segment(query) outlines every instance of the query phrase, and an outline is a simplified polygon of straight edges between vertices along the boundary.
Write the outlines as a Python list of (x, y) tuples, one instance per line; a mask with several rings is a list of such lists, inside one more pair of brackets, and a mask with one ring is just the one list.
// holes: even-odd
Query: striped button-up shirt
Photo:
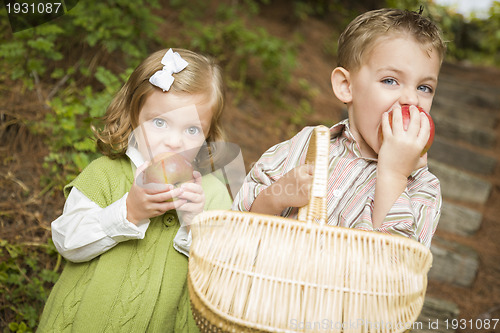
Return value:
[[(328, 224), (332, 225), (400, 235), (414, 239), (429, 247), (440, 217), (441, 195), (439, 180), (425, 167), (418, 169), (409, 176), (406, 188), (393, 205), (379, 228), (374, 229), (372, 223), (376, 177), (377, 160), (362, 157), (359, 147), (349, 129), (349, 120), (345, 120), (330, 128), (329, 165), (329, 174), (327, 188), (327, 208)], [(271, 147), (257, 162), (246, 177), (242, 187), (237, 195), (233, 204), (233, 210), (249, 211), (258, 194), (291, 170), (304, 162), (313, 127), (306, 127), (291, 139)], [(297, 209), (290, 207), (281, 212), (281, 216), (293, 218), (297, 217)]]

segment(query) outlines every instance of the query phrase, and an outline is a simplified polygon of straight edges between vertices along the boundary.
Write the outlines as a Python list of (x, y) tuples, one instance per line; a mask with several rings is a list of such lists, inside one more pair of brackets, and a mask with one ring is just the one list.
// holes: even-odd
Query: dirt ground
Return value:
[[(287, 110), (279, 110), (247, 95), (237, 103), (229, 92), (225, 120), (229, 140), (239, 144), (242, 149), (247, 168), (271, 145), (286, 139), (300, 127), (315, 124), (331, 125), (340, 120), (343, 106), (334, 96), (330, 86), (330, 74), (335, 65), (335, 58), (325, 52), (325, 43), (335, 43), (335, 38), (329, 23), (322, 20), (309, 19), (298, 22), (289, 18), (289, 12), (278, 6), (270, 6), (253, 23), (267, 28), (270, 33), (285, 38), (297, 33), (303, 37), (298, 54), (300, 64), (293, 77), (308, 79), (311, 89), (315, 91), (312, 106), (315, 111), (301, 126), (294, 125), (286, 120)], [(40, 137), (30, 133), (23, 123), (26, 119), (37, 119), (37, 111), (43, 107), (29, 100), (37, 101), (35, 92), (22, 91), (6, 83), (0, 94), (2, 101), (0, 105), (0, 210), (0, 238), (26, 243), (44, 243), (50, 235), (50, 222), (61, 213), (64, 202), (61, 190), (52, 191), (41, 186), (39, 181), (44, 172), (42, 165), (46, 150)], [(468, 319), (485, 318), (500, 318), (500, 265), (498, 261), (500, 228), (500, 164), (490, 180), (494, 183), (492, 195), (483, 211), (484, 217), (480, 230), (474, 235), (458, 241), (475, 249), (480, 257), (480, 268), (475, 282), (471, 288), (454, 287), (430, 281), (427, 294), (455, 302), (460, 307), (460, 318)], [(464, 67), (458, 70), (453, 67), (445, 70), (456, 70), (457, 80), (462, 76), (500, 86), (498, 69)], [(283, 98), (290, 103), (297, 103), (300, 95), (300, 87), (292, 82), (290, 90), (284, 92)], [(21, 109), (11, 115), (9, 105), (23, 105), (26, 112)], [(499, 144), (491, 153), (500, 158)], [(449, 239), (457, 238), (437, 231), (440, 236)]]

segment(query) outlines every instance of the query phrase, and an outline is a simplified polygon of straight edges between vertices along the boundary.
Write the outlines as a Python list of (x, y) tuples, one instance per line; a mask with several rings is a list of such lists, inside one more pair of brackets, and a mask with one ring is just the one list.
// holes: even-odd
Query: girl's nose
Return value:
[(169, 133), (169, 135), (168, 136), (164, 138), (163, 143), (164, 141), (165, 146), (169, 147), (170, 150), (177, 150), (182, 147), (182, 139), (181, 134), (174, 132), (173, 133)]

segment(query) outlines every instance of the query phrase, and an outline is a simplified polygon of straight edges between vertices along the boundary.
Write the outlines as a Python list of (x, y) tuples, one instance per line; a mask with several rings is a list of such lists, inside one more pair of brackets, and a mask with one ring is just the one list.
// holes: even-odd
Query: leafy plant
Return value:
[(500, 66), (499, 50), (500, 46), (500, 3), (497, 1), (493, 2), (489, 12), (489, 18), (480, 18), (474, 16), (467, 18), (447, 7), (439, 5), (430, 0), (386, 0), (388, 6), (393, 7), (412, 10), (416, 10), (422, 3), (425, 8), (424, 15), (428, 15), (441, 28), (445, 41), (447, 41), (447, 59), (453, 61), (467, 61), (478, 64), (484, 65), (486, 64)]
[(319, 0), (315, 1), (299, 0), (293, 0), (292, 3), (293, 8), (294, 16), (300, 20), (304, 20), (309, 17), (314, 16), (322, 18), (333, 12), (340, 12), (345, 15), (348, 13), (348, 9), (346, 5), (349, 1), (341, 0)]
[[(215, 13), (215, 22), (204, 21), (202, 16), (193, 11), (183, 11), (180, 17), (183, 24), (183, 32), (186, 36), (186, 47), (217, 57), (219, 61), (223, 66), (226, 72), (234, 74), (228, 83), (229, 88), (236, 89), (240, 98), (244, 90), (250, 90), (256, 95), (266, 89), (272, 89), (278, 92), (287, 85), (291, 77), (291, 72), (296, 64), (296, 51), (293, 43), (269, 34), (265, 29), (258, 27), (251, 27), (246, 23), (245, 18), (250, 19), (258, 10), (254, 1), (248, 0), (242, 4), (232, 5), (220, 4)], [(253, 78), (251, 73), (256, 73)]]
[(479, 46), (481, 51), (485, 54), (490, 55), (492, 63), (498, 66), (500, 65), (500, 2), (495, 0), (489, 10), (489, 19), (485, 20), (478, 20), (480, 29), (482, 33), (482, 37), (479, 41)]
[(60, 273), (61, 257), (57, 253), (52, 242), (45, 244), (12, 244), (4, 240), (0, 240), (0, 327), (4, 327), (13, 332), (32, 332), (37, 326), (39, 317), (51, 288), (58, 278)]
[(83, 0), (65, 15), (48, 23), (9, 36), (6, 23), (1, 23), (2, 27), (6, 27), (0, 41), (0, 57), (4, 66), (3, 75), (13, 81), (22, 80), (23, 86), (29, 90), (36, 90), (39, 103), (44, 107), (36, 118), (28, 122), (30, 130), (47, 138), (46, 142), (49, 152), (44, 165), (48, 172), (42, 181), (60, 188), (85, 167), (96, 155), (90, 124), (91, 120), (102, 115), (110, 101), (134, 66), (148, 54), (148, 48), (159, 42), (156, 32), (160, 19), (151, 12), (160, 5), (157, 0), (140, 0), (136, 1), (120, 0)]
[(305, 121), (307, 116), (311, 115), (314, 111), (309, 101), (319, 94), (318, 90), (311, 87), (308, 81), (304, 79), (299, 79), (298, 82), (301, 92), (305, 95), (299, 101), (298, 105), (292, 108), (292, 112), (291, 123), (298, 126), (302, 126)]
[(12, 80), (23, 80), (24, 85), (30, 89), (34, 87), (33, 75), (43, 75), (46, 71), (48, 62), (61, 60), (63, 56), (56, 46), (56, 39), (65, 32), (62, 28), (54, 24), (47, 24), (30, 29), (18, 32), (14, 39), (7, 41), (3, 39), (0, 48), (0, 56), (9, 66)]
[(50, 137), (58, 137), (58, 140), (47, 140), (50, 150), (49, 154), (45, 158), (44, 166), (49, 172), (49, 176), (42, 180), (46, 183), (52, 183), (55, 188), (59, 189), (87, 166), (98, 155), (91, 128), (95, 118), (102, 116), (113, 96), (123, 84), (130, 73), (131, 68), (120, 75), (116, 75), (103, 67), (98, 67), (95, 74), (95, 79), (105, 87), (102, 91), (96, 91), (89, 84), (82, 89), (78, 89), (73, 82), (57, 96), (48, 103), (52, 112), (47, 113), (43, 121), (30, 123), (30, 127), (36, 133), (46, 134), (50, 132)]

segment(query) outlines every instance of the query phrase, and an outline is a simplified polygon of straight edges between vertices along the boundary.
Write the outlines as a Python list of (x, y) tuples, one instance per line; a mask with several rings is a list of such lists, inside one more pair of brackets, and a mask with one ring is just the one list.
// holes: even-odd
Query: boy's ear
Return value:
[(338, 99), (344, 103), (349, 103), (352, 101), (352, 97), (350, 75), (349, 71), (342, 67), (336, 67), (333, 71), (331, 75), (331, 79), (332, 87), (334, 93)]

